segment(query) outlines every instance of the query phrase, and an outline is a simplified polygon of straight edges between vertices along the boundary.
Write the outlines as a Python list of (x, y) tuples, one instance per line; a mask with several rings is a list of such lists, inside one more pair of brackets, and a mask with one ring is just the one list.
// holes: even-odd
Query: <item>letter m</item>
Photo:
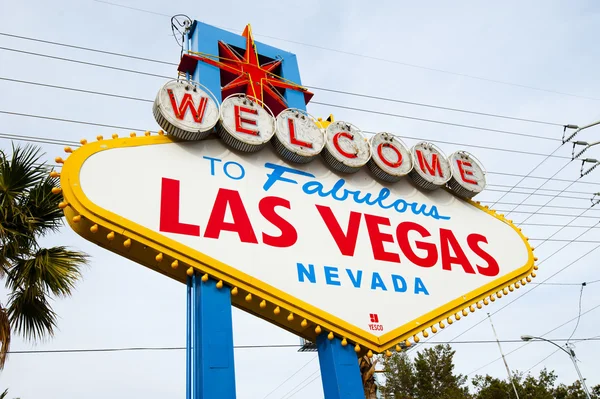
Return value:
[(177, 101), (173, 92), (171, 89), (167, 89), (172, 107), (174, 113), (177, 119), (183, 120), (188, 109), (191, 111), (194, 121), (198, 123), (202, 123), (208, 100), (206, 97), (201, 97), (200, 103), (196, 109), (194, 102), (190, 93), (185, 93), (181, 102), (178, 107)]
[(440, 163), (438, 158), (438, 154), (434, 153), (431, 154), (431, 163), (429, 163), (422, 151), (416, 149), (416, 153), (418, 160), (420, 169), (425, 173), (429, 173), (430, 175), (435, 176), (437, 170), (437, 174), (441, 177), (444, 177), (442, 172)]

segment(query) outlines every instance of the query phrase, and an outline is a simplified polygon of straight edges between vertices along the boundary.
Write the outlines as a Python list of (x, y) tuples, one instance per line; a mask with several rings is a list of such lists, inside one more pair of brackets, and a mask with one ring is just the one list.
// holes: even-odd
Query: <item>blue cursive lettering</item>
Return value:
[[(378, 194), (369, 193), (365, 193), (359, 190), (350, 190), (344, 187), (346, 183), (345, 179), (340, 179), (328, 190), (324, 187), (322, 183), (316, 180), (312, 180), (307, 182), (302, 185), (303, 192), (308, 195), (317, 195), (323, 198), (330, 197), (337, 201), (345, 201), (349, 199), (353, 200), (356, 204), (365, 204), (369, 206), (377, 206), (383, 209), (394, 209), (399, 213), (403, 213), (408, 210), (416, 215), (421, 215), (439, 220), (449, 220), (451, 216), (446, 216), (440, 215), (436, 206), (412, 202), (408, 202), (402, 198), (390, 199), (391, 191), (387, 188), (381, 188)], [(313, 174), (285, 166), (269, 163), (265, 163), (265, 167), (272, 170), (267, 176), (267, 180), (263, 186), (264, 191), (268, 191), (275, 183), (279, 181), (294, 184), (300, 184), (291, 177), (285, 177), (284, 174), (301, 176), (311, 178), (316, 178)]]

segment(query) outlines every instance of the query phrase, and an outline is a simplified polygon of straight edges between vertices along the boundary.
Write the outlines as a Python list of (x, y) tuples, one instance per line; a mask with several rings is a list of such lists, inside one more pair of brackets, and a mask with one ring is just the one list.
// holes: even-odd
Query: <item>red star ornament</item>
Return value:
[(303, 87), (280, 77), (273, 72), (282, 64), (282, 59), (272, 60), (261, 64), (254, 40), (252, 35), (251, 26), (247, 25), (242, 35), (246, 38), (246, 47), (243, 57), (231, 46), (219, 40), (219, 56), (192, 54), (184, 54), (180, 67), (180, 71), (185, 63), (187, 66), (190, 61), (195, 62), (200, 61), (218, 67), (221, 71), (222, 97), (225, 98), (231, 94), (242, 93), (260, 100), (271, 109), (275, 116), (288, 107), (283, 95), (286, 90), (293, 90), (303, 92), (306, 104), (312, 99), (313, 94)]

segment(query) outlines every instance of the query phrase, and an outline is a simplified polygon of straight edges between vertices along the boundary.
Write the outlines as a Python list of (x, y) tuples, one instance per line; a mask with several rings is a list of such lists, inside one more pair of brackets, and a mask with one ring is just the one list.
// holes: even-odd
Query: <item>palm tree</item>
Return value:
[(47, 165), (39, 163), (42, 155), (39, 148), (33, 146), (13, 147), (12, 155), (0, 150), (0, 276), (9, 292), (8, 299), (5, 304), (0, 303), (0, 369), (3, 368), (10, 345), (11, 333), (16, 333), (28, 340), (36, 341), (43, 337), (52, 336), (57, 322), (57, 314), (53, 311), (50, 301), (56, 297), (65, 297), (71, 294), (76, 282), (81, 276), (80, 268), (87, 263), (87, 255), (61, 246), (49, 248), (42, 248), (38, 240), (50, 233), (57, 232), (62, 224), (63, 212), (57, 207), (61, 199), (57, 186), (58, 180), (49, 176), (50, 169)]

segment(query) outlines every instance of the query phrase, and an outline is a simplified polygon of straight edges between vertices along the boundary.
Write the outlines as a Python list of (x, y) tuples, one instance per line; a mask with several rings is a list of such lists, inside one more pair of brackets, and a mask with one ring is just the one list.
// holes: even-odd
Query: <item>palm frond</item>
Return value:
[(0, 399), (6, 399), (8, 394), (8, 389), (5, 390), (5, 391), (0, 394)]
[(58, 185), (58, 180), (48, 176), (30, 189), (27, 196), (22, 205), (27, 216), (27, 222), (30, 231), (34, 234), (44, 235), (48, 231), (55, 231), (62, 225), (63, 211), (57, 207), (59, 203), (63, 197), (52, 193), (52, 189)]
[(53, 336), (57, 316), (48, 302), (48, 298), (35, 286), (24, 288), (20, 288), (12, 292), (9, 297), (7, 309), (12, 329), (27, 340), (37, 340), (46, 335)]
[[(11, 336), (11, 330), (9, 317), (6, 309), (0, 304), (0, 370), (2, 370), (6, 361), (8, 354), (10, 346)], [(0, 395), (0, 399), (3, 397)]]
[(70, 295), (77, 281), (81, 276), (80, 268), (87, 263), (87, 255), (79, 252), (69, 250), (65, 247), (55, 247), (47, 249), (40, 249), (30, 257), (25, 257), (17, 259), (9, 270), (7, 281), (7, 286), (12, 290), (33, 286), (38, 287), (43, 295), (50, 293), (57, 296), (66, 296)]
[(42, 155), (39, 148), (32, 145), (27, 145), (24, 147), (13, 147), (12, 157), (9, 158), (4, 152), (0, 153), (0, 197), (3, 201), (12, 199), (19, 195), (38, 183), (45, 175), (48, 167), (38, 164)]

